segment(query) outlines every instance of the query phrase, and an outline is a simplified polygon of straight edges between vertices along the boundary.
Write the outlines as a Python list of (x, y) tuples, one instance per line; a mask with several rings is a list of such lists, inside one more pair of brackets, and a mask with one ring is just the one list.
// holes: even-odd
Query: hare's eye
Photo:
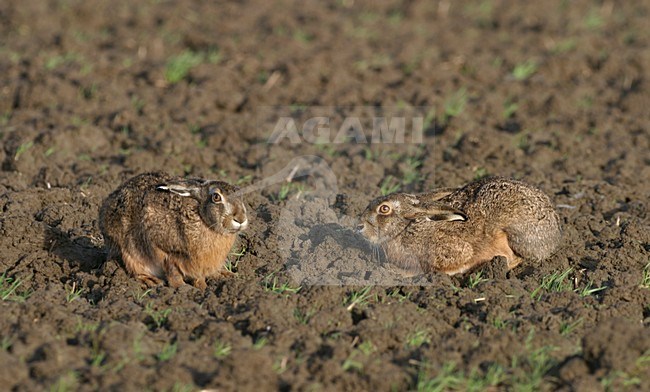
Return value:
[(222, 201), (222, 197), (218, 192), (214, 192), (212, 195), (212, 201), (215, 203), (220, 203)]
[(378, 211), (380, 214), (387, 215), (391, 213), (391, 208), (390, 206), (386, 204), (383, 204), (379, 206)]

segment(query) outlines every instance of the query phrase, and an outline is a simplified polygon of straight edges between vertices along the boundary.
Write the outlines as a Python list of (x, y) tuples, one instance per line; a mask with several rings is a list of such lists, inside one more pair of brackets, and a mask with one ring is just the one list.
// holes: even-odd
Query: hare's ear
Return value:
[(429, 221), (466, 221), (467, 217), (465, 213), (449, 206), (440, 204), (434, 204), (436, 205), (424, 206), (416, 209), (411, 212), (403, 215), (405, 218), (413, 220), (418, 219), (423, 219)]
[(422, 193), (418, 195), (418, 197), (427, 201), (437, 201), (449, 195), (455, 191), (460, 188), (439, 188), (430, 192)]
[(431, 221), (467, 221), (467, 216), (461, 211), (450, 208), (448, 209), (442, 209), (438, 211), (433, 211), (433, 213), (429, 215), (427, 219)]
[(200, 200), (201, 194), (201, 189), (200, 184), (196, 181), (187, 180), (189, 181), (181, 181), (158, 185), (156, 189), (160, 191), (165, 191), (173, 193), (183, 197), (192, 197)]

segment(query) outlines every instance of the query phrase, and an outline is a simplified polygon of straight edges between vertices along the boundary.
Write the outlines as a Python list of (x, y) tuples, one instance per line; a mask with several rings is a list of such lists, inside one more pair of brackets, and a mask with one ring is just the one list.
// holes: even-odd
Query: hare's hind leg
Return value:
[(508, 244), (516, 256), (522, 259), (537, 261), (541, 261), (550, 257), (557, 247), (560, 241), (561, 235), (558, 222), (552, 215), (547, 218), (540, 221), (532, 222), (523, 222), (512, 225), (503, 230), (507, 234)]
[(491, 236), (489, 242), (485, 243), (481, 250), (473, 256), (470, 266), (476, 266), (489, 261), (493, 260), (494, 257), (503, 256), (506, 260), (508, 271), (519, 265), (523, 260), (512, 248), (509, 239), (510, 238), (507, 232), (503, 230), (499, 230)]
[(185, 284), (184, 275), (179, 267), (179, 266), (183, 261), (174, 255), (165, 253), (162, 250), (156, 249), (155, 253), (162, 261), (163, 266), (167, 281), (170, 286), (175, 288), (181, 286)]
[(162, 280), (157, 276), (159, 271), (154, 271), (147, 262), (138, 256), (124, 250), (122, 257), (127, 271), (147, 286), (150, 287), (156, 286), (162, 283)]

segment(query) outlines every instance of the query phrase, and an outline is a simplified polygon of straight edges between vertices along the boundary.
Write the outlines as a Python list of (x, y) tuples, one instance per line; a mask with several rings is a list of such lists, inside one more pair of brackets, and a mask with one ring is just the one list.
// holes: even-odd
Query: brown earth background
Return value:
[[(132, 390), (192, 391), (197, 390), (650, 390), (650, 185), (649, 3), (645, 1), (336, 1), (155, 1), (5, 0), (0, 3), (0, 310), (0, 389), (21, 391)], [(357, 278), (363, 261), (374, 262), (369, 250), (336, 225), (357, 216), (371, 199), (392, 188), (416, 192), (443, 186), (457, 186), (487, 174), (509, 175), (540, 186), (558, 206), (565, 234), (561, 249), (541, 265), (524, 265), (506, 274), (496, 269), (465, 277), (431, 276), (419, 281), (375, 285)], [(252, 226), (242, 235), (230, 258), (236, 277), (209, 281), (205, 293), (190, 287), (144, 289), (116, 263), (106, 262), (96, 218), (101, 201), (128, 176), (151, 170), (221, 179), (245, 185), (264, 179), (303, 154), (323, 157), (336, 177), (339, 196), (323, 207), (308, 196), (316, 181), (310, 177), (272, 186), (246, 196)], [(314, 106), (339, 108), (330, 114), (334, 120), (374, 107), (428, 108), (424, 143), (374, 145), (353, 143), (267, 143), (272, 130), (260, 117), (262, 109), (278, 105), (298, 113)], [(345, 285), (313, 286), (297, 280), (288, 259), (329, 271)], [(305, 210), (328, 211), (320, 226), (306, 221), (288, 231), (281, 218), (298, 203)]]

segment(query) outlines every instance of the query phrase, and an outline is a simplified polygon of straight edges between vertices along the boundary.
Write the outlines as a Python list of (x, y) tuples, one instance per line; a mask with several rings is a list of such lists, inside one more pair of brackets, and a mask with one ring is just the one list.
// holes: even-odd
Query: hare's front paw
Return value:
[(224, 278), (231, 278), (235, 276), (236, 274), (232, 272), (225, 269), (223, 269), (219, 271), (220, 276)]
[(207, 288), (207, 284), (206, 283), (205, 278), (196, 278), (193, 283), (193, 286), (202, 291), (203, 291)]
[(137, 279), (148, 287), (148, 288), (152, 288), (161, 284), (162, 280), (154, 276), (145, 274), (139, 274), (138, 276), (137, 274)]

